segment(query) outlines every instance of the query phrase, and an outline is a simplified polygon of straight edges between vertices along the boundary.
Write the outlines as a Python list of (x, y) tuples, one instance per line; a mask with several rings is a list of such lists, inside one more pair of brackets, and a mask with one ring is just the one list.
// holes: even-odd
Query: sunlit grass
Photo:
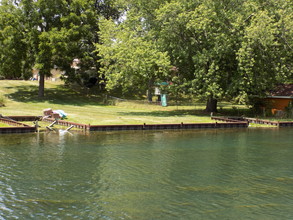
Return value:
[[(168, 108), (155, 103), (150, 104), (146, 101), (126, 101), (106, 99), (106, 95), (87, 91), (77, 91), (64, 86), (63, 82), (56, 82), (46, 81), (45, 86), (45, 98), (41, 99), (38, 98), (38, 81), (1, 80), (0, 83), (0, 94), (5, 100), (5, 107), (0, 107), (0, 114), (7, 116), (14, 115), (30, 115), (39, 116), (43, 115), (43, 110), (50, 107), (54, 110), (64, 110), (68, 115), (67, 120), (69, 121), (93, 125), (120, 124), (147, 124), (188, 123), (215, 122), (210, 119), (210, 114), (204, 111), (205, 103), (201, 102), (191, 101), (185, 104), (180, 102), (177, 106), (175, 100), (170, 100)], [(220, 102), (218, 105), (220, 111), (217, 115), (222, 115), (249, 116), (249, 109), (244, 105), (237, 105), (227, 102)]]
[(38, 99), (38, 82), (34, 81), (12, 81), (4, 80), (0, 82), (0, 91), (6, 98), (6, 102), (5, 107), (0, 107), (0, 114), (7, 116), (12, 115), (43, 115), (43, 109), (50, 108), (54, 110), (60, 109), (64, 111), (68, 114), (67, 120), (80, 123), (91, 124), (141, 124), (145, 123), (149, 124), (158, 123), (174, 123), (211, 122), (210, 115), (201, 112), (204, 108), (204, 104), (199, 103), (192, 106), (173, 106), (163, 107), (159, 105), (151, 104), (142, 104), (134, 102), (121, 102), (114, 105), (104, 105), (105, 97), (103, 94), (97, 95), (88, 95), (75, 91), (64, 86), (62, 82), (53, 82), (47, 81), (45, 84), (45, 99)]
[(10, 127), (10, 125), (4, 123), (0, 123), (0, 127)]
[(267, 128), (265, 127), (270, 128), (275, 128), (278, 126), (274, 125), (266, 124), (262, 124), (250, 123), (249, 126), (252, 127), (260, 127)]

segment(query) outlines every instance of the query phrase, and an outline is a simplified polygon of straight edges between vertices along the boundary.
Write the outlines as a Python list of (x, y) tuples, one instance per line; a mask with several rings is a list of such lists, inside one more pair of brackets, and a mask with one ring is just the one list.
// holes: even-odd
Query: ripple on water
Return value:
[[(287, 167), (292, 167), (292, 147), (288, 143), (293, 141), (288, 130), (273, 135), (271, 130), (258, 132), (256, 128), (253, 132), (230, 130), (204, 131), (134, 132), (77, 134), (60, 136), (56, 134), (21, 135), (16, 137), (15, 145), (6, 143), (0, 136), (0, 219), (105, 219), (293, 219), (292, 207), (293, 171)], [(261, 136), (265, 134), (266, 141), (260, 141)], [(271, 144), (260, 147), (262, 142)]]

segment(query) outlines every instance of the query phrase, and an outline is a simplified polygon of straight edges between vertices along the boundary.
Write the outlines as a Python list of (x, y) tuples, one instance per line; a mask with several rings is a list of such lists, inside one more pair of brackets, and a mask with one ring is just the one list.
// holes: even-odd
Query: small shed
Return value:
[(293, 101), (293, 84), (283, 84), (278, 86), (272, 91), (270, 93), (266, 98), (266, 102), (271, 109), (273, 115), (279, 112), (280, 111), (285, 111), (290, 102)]

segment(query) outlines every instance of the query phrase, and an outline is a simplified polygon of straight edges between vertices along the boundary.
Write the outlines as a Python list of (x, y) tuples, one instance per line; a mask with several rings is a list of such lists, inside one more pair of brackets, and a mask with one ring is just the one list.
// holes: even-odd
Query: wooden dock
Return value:
[(214, 120), (219, 121), (232, 122), (236, 122), (234, 123), (239, 122), (244, 122), (247, 121), (242, 118), (236, 117), (238, 118), (230, 117), (218, 117), (212, 116), (211, 119)]
[(280, 127), (293, 127), (293, 122), (285, 121), (274, 121), (266, 120), (255, 118), (249, 118), (243, 117), (239, 118), (227, 117), (210, 117), (214, 120), (221, 121), (231, 122), (242, 121), (246, 121), (248, 123), (253, 123), (257, 124), (270, 125)]
[(5, 124), (12, 125), (10, 126), (23, 127), (28, 127), (30, 126), (23, 123), (17, 121), (11, 120), (13, 119), (4, 118), (0, 118), (0, 122), (4, 123)]
[(25, 124), (18, 121), (13, 120), (9, 117), (1, 117), (0, 120), (0, 122), (6, 124), (11, 125), (8, 127), (0, 127), (0, 133), (6, 133), (4, 134), (11, 133), (27, 133), (36, 132), (37, 130), (38, 129), (34, 126), (30, 126)]
[(279, 121), (278, 123), (278, 127), (293, 127), (293, 122), (284, 122), (286, 121), (283, 122)]
[(11, 119), (15, 121), (37, 121), (42, 119), (42, 116), (7, 116), (4, 118), (8, 118)]
[[(233, 128), (248, 127), (248, 123), (246, 122), (241, 122), (237, 121), (221, 123), (215, 122), (217, 123), (191, 123), (169, 124), (145, 124), (111, 125), (91, 125), (83, 124), (61, 120), (57, 120), (56, 124), (69, 127), (70, 126), (72, 126), (79, 129), (91, 131), (111, 131), (134, 130), (164, 130), (185, 129), (189, 129), (212, 128)], [(43, 120), (51, 123), (55, 121), (55, 120), (51, 118), (47, 118)]]
[(275, 121), (263, 120), (255, 118), (244, 118), (244, 120), (246, 120), (250, 123), (262, 124), (271, 125), (279, 127), (291, 127), (293, 126), (293, 122), (285, 121)]
[(110, 131), (129, 130), (165, 130), (194, 129), (215, 128), (244, 128), (248, 127), (248, 123), (246, 122), (234, 122), (220, 123), (216, 122), (214, 123), (190, 123), (170, 124), (153, 124), (133, 125), (90, 125), (89, 127), (90, 131)]
[(16, 133), (33, 133), (37, 131), (36, 127), (0, 127), (0, 134)]
[(256, 118), (244, 118), (244, 120), (248, 121), (250, 123), (261, 124), (268, 125), (279, 126), (279, 122), (278, 121), (274, 121), (264, 120)]
[(53, 118), (44, 118), (41, 116), (9, 116), (5, 117), (1, 117), (0, 122), (11, 125), (11, 127), (0, 127), (0, 133), (19, 133), (36, 132), (37, 128), (34, 126), (30, 126), (20, 122), (21, 121), (35, 121), (42, 120), (51, 123), (55, 122), (57, 124), (62, 126), (71, 127), (88, 131), (111, 131), (134, 130), (172, 130), (195, 129), (202, 129), (229, 128), (247, 128), (249, 125), (249, 123), (266, 124), (275, 126), (280, 127), (293, 127), (293, 122), (284, 122), (263, 120), (254, 118), (230, 117), (211, 117), (212, 120), (220, 121), (222, 122), (208, 123), (189, 123), (167, 124), (147, 124), (113, 125), (94, 125), (71, 122), (63, 120), (56, 120)]
[(57, 125), (65, 126), (67, 127), (72, 126), (79, 129), (85, 130), (89, 130), (89, 127), (90, 125), (79, 123), (71, 122), (63, 120), (56, 120), (52, 118), (45, 118), (42, 120), (50, 123), (53, 123), (55, 120)]

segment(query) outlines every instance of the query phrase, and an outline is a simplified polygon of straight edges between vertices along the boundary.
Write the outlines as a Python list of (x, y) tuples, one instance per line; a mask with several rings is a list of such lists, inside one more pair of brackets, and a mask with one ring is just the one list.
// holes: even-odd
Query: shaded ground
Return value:
[[(120, 102), (113, 101), (115, 105), (107, 105), (103, 103), (111, 103), (105, 100), (105, 95), (92, 91), (87, 90), (77, 91), (64, 86), (62, 82), (54, 82), (46, 81), (45, 86), (45, 98), (41, 99), (38, 98), (38, 82), (32, 81), (2, 80), (0, 83), (0, 93), (6, 97), (6, 106), (0, 108), (0, 114), (7, 115), (42, 115), (43, 109), (50, 108), (54, 110), (60, 109), (64, 111), (68, 114), (68, 120), (70, 121), (95, 125), (102, 124), (132, 124), (155, 123), (172, 123), (207, 122), (211, 122), (210, 114), (203, 111), (205, 107), (205, 103), (199, 103), (190, 101), (187, 105), (180, 103), (176, 106), (174, 101), (170, 99), (171, 106), (163, 107), (159, 105), (151, 104), (139, 101), (126, 101)], [(232, 103), (219, 103), (221, 110), (220, 115), (226, 111), (233, 110), (236, 115), (243, 114), (239, 111), (245, 107), (242, 106), (232, 109)]]
[[(17, 86), (13, 87), (14, 92), (8, 94), (8, 98), (9, 98), (17, 102), (26, 102), (37, 103), (46, 101), (46, 102), (54, 104), (62, 104), (66, 103), (67, 104), (72, 103), (70, 104), (87, 105), (97, 105), (101, 104), (100, 101), (102, 96), (95, 95), (87, 96), (86, 94), (67, 88), (63, 85), (58, 85), (53, 88), (45, 88), (45, 97), (41, 99), (38, 96), (38, 85), (23, 85), (21, 86)], [(12, 87), (3, 87), (7, 90), (12, 90)]]
[(127, 112), (118, 112), (122, 115), (126, 116), (127, 115), (140, 116), (144, 116), (161, 117), (173, 117), (175, 116), (180, 117), (184, 117), (188, 115), (190, 116), (205, 117), (209, 117), (210, 115), (209, 113), (205, 112), (202, 110), (173, 110), (169, 111), (155, 111), (135, 112), (131, 111)]

